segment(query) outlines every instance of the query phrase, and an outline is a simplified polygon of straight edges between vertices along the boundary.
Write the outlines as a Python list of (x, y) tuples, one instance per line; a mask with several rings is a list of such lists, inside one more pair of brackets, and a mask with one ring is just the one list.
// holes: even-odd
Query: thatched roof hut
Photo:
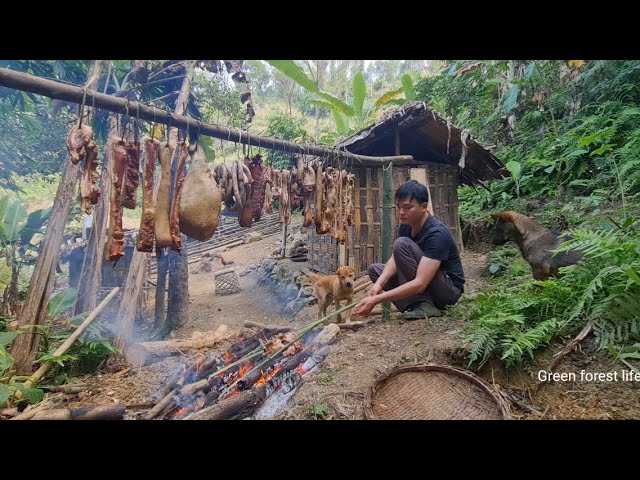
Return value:
[[(477, 184), (481, 181), (505, 177), (508, 173), (498, 158), (486, 147), (477, 142), (467, 130), (457, 128), (438, 114), (424, 102), (413, 101), (386, 113), (378, 123), (357, 132), (337, 144), (338, 148), (343, 148), (352, 153), (374, 156), (388, 156), (398, 154), (411, 154), (418, 164), (434, 163), (459, 167), (460, 184)], [(400, 152), (395, 152), (396, 132), (398, 132)]]
[[(416, 167), (393, 167), (394, 191), (407, 180), (413, 178), (425, 184), (429, 187), (434, 214), (449, 227), (461, 251), (463, 246), (458, 211), (457, 189), (459, 185), (479, 185), (485, 181), (508, 176), (508, 172), (498, 158), (486, 147), (477, 142), (467, 130), (457, 128), (439, 115), (424, 102), (411, 102), (399, 108), (387, 112), (379, 122), (361, 130), (337, 143), (336, 147), (357, 154), (372, 156), (413, 155)], [(317, 271), (331, 274), (341, 265), (352, 265), (359, 276), (366, 273), (368, 265), (374, 262), (381, 262), (382, 180), (382, 167), (359, 166), (356, 161), (352, 169), (356, 175), (355, 208), (355, 225), (351, 227), (347, 244), (341, 247), (330, 235), (317, 235), (309, 228), (310, 267)]]

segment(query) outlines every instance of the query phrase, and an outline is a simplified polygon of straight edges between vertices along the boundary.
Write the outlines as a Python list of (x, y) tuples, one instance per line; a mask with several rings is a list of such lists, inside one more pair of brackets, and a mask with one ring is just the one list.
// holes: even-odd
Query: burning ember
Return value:
[(185, 368), (175, 376), (168, 383), (156, 396), (160, 399), (156, 406), (148, 413), (146, 418), (191, 419), (225, 419), (244, 418), (251, 415), (274, 391), (286, 393), (293, 391), (301, 381), (303, 376), (324, 360), (330, 351), (330, 345), (340, 329), (334, 323), (322, 328), (316, 328), (301, 336), (293, 331), (282, 332), (266, 329), (257, 335), (236, 343), (223, 353), (206, 359), (200, 358), (189, 368)]
[(267, 375), (263, 374), (261, 378), (257, 381), (255, 385), (258, 386), (265, 384), (279, 373), (281, 369), (281, 366), (279, 366), (275, 368), (268, 374)]

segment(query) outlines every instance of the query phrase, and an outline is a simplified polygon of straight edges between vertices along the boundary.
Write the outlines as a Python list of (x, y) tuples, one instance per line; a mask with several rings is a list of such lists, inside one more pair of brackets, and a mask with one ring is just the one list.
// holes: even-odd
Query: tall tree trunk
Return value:
[[(18, 318), (19, 325), (24, 326), (31, 325), (35, 326), (44, 324), (46, 318), (48, 301), (54, 286), (55, 272), (58, 256), (64, 233), (65, 224), (70, 211), (71, 204), (77, 197), (75, 188), (80, 172), (80, 165), (74, 165), (67, 157), (52, 208), (51, 214), (41, 246), (35, 268), (30, 281), (23, 308)], [(17, 374), (24, 375), (32, 373), (34, 361), (37, 353), (40, 337), (37, 333), (37, 329), (33, 328), (15, 339), (10, 353), (15, 357), (14, 366)], [(86, 87), (93, 90), (97, 88), (101, 67), (101, 61), (95, 59), (89, 66), (88, 70)]]
[[(129, 265), (128, 273), (119, 306), (117, 312), (116, 317), (118, 321), (118, 335), (116, 341), (116, 345), (123, 350), (134, 341), (133, 336), (133, 328), (136, 316), (136, 311), (140, 304), (141, 291), (146, 279), (147, 269), (149, 254), (146, 252), (141, 252), (135, 249)], [(159, 188), (159, 181), (154, 182), (153, 198), (154, 204)], [(164, 319), (164, 309), (162, 303), (156, 302), (156, 311), (160, 308), (162, 319)], [(166, 274), (161, 277), (160, 270), (160, 258), (158, 258), (158, 278), (166, 279)], [(140, 61), (131, 61), (135, 65)], [(164, 284), (163, 286), (163, 299), (164, 297)], [(144, 78), (149, 78), (147, 74)]]
[(148, 253), (139, 251), (135, 248), (130, 264), (123, 292), (116, 316), (119, 323), (118, 330), (118, 336), (116, 340), (116, 346), (124, 350), (134, 340), (132, 337), (136, 311), (139, 305), (139, 298), (143, 284), (145, 284), (148, 259)]
[(154, 329), (161, 329), (165, 326), (166, 316), (165, 306), (166, 300), (166, 290), (168, 267), (168, 256), (162, 249), (157, 256), (156, 283), (155, 302), (154, 325)]
[[(169, 327), (173, 329), (188, 323), (189, 317), (188, 259), (187, 252), (186, 235), (180, 234), (182, 247), (180, 252), (169, 250), (168, 258), (169, 276), (168, 309), (167, 314)], [(186, 74), (176, 106), (175, 113), (182, 116), (186, 112), (189, 95), (196, 62), (192, 61), (186, 64)], [(182, 173), (177, 171), (177, 158), (180, 150), (176, 149), (175, 157), (172, 167), (172, 190), (174, 190), (177, 180)], [(171, 141), (177, 143), (178, 128), (173, 128), (169, 133)], [(249, 93), (249, 97), (246, 102), (247, 110), (253, 117), (253, 109)], [(248, 93), (248, 84), (246, 88)]]
[[(185, 236), (181, 234), (182, 242), (182, 248), (180, 253), (170, 249), (158, 259), (156, 297), (156, 312), (155, 327), (164, 327), (166, 332), (189, 322), (189, 301), (187, 248)], [(183, 115), (186, 110), (196, 61), (190, 61), (185, 64), (186, 72), (174, 112), (178, 115)], [(172, 161), (172, 185), (170, 197), (173, 201), (173, 192), (179, 172), (177, 172), (177, 158), (180, 152), (176, 147)], [(164, 312), (166, 279), (167, 269), (169, 274), (169, 281), (167, 315), (165, 320)], [(178, 128), (172, 128), (169, 132), (169, 142), (177, 145)], [(158, 313), (162, 318), (157, 318)]]
[(169, 277), (168, 306), (167, 316), (168, 320), (168, 326), (172, 330), (185, 324), (189, 321), (189, 299), (188, 276), (188, 260), (187, 253), (186, 236), (181, 233), (182, 244), (182, 248), (180, 252), (170, 250), (168, 257)]

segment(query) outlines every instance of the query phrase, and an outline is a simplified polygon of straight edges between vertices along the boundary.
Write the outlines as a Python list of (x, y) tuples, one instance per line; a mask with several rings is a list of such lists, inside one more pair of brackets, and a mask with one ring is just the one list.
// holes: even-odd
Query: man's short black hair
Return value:
[(429, 202), (429, 195), (426, 186), (422, 184), (415, 180), (409, 180), (403, 184), (399, 187), (395, 194), (395, 201), (401, 200), (406, 198), (410, 201), (413, 199), (420, 203)]

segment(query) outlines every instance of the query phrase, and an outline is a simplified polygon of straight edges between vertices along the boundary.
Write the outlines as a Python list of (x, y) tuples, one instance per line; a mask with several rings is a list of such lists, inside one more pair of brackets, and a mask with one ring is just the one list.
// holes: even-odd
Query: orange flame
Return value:
[(299, 365), (296, 369), (296, 371), (301, 375), (305, 375), (303, 374), (307, 373), (307, 370), (303, 368), (303, 365)]
[(246, 360), (240, 367), (238, 373), (237, 378), (240, 378), (246, 374), (251, 368), (253, 364), (250, 360)]
[(230, 364), (233, 360), (233, 356), (229, 351), (225, 351), (224, 355), (225, 365), (225, 366)]
[(183, 407), (176, 412), (175, 417), (176, 418), (182, 418), (182, 416), (186, 414), (187, 410), (187, 408), (185, 407)]
[(230, 384), (236, 381), (246, 374), (251, 368), (252, 367), (252, 363), (249, 359), (242, 364), (237, 372), (233, 374), (229, 380), (228, 379), (228, 384)]
[(281, 370), (281, 366), (280, 365), (275, 368), (268, 374), (265, 377), (264, 373), (263, 376), (257, 381), (255, 385), (259, 386), (264, 384), (270, 380)]
[(240, 393), (236, 386), (230, 393), (223, 398), (227, 399), (230, 398)]

